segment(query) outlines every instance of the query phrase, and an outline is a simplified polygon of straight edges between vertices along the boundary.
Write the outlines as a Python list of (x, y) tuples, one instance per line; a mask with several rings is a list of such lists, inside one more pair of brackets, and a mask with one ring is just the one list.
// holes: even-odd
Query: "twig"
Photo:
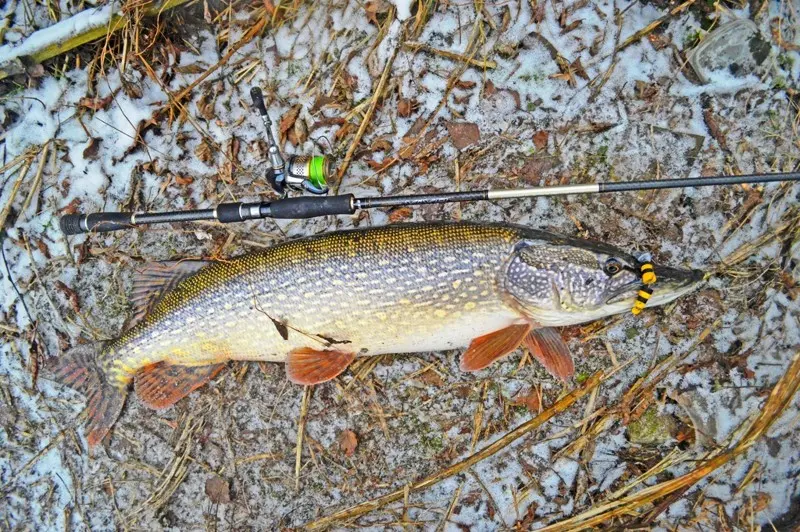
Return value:
[(353, 155), (358, 146), (375, 110), (380, 99), (392, 68), (394, 61), (400, 49), (399, 42), (395, 47), (391, 56), (387, 61), (380, 79), (372, 96), (371, 103), (364, 116), (357, 132), (338, 170), (338, 178), (336, 188), (338, 189), (339, 184), (347, 171)]
[(482, 60), (454, 52), (435, 48), (425, 44), (417, 42), (405, 42), (403, 47), (416, 51), (422, 51), (430, 53), (454, 60), (467, 63), (474, 66), (493, 69), (497, 67), (497, 63), (492, 60)]
[(672, 9), (665, 15), (652, 22), (629, 37), (612, 52), (615, 54), (640, 40), (643, 37), (650, 33), (662, 24), (671, 18), (680, 13), (695, 3), (697, 0), (687, 0), (687, 1)]
[(43, 147), (40, 154), (39, 165), (32, 185), (20, 212), (22, 213), (26, 213), (41, 183), (44, 169), (46, 164), (46, 159), (49, 152), (51, 143), (48, 140)]
[[(546, 410), (532, 419), (520, 425), (501, 438), (476, 453), (471, 455), (462, 461), (429, 476), (424, 479), (409, 486), (409, 492), (422, 490), (434, 485), (445, 479), (461, 473), (481, 461), (492, 456), (506, 447), (567, 409), (574, 403), (589, 393), (605, 379), (606, 375), (601, 370), (587, 379), (581, 387), (566, 395)], [(405, 492), (405, 487), (383, 496), (373, 499), (306, 524), (301, 528), (313, 530), (326, 527), (340, 521), (349, 520), (365, 514), (385, 505), (402, 499)]]
[(576, 516), (541, 529), (541, 531), (554, 532), (589, 528), (601, 523), (609, 522), (616, 517), (628, 514), (640, 507), (690, 487), (706, 476), (744, 453), (760, 439), (785, 409), (800, 387), (800, 351), (794, 357), (789, 367), (774, 387), (760, 414), (752, 423), (747, 432), (735, 447), (715, 457), (688, 473), (675, 479), (648, 487), (628, 497), (596, 506)]
[(312, 386), (305, 386), (302, 399), (300, 415), (298, 425), (297, 444), (295, 458), (295, 490), (299, 492), (299, 477), (302, 463), (301, 459), (303, 439), (305, 427), (308, 404), (313, 388)]
[(8, 198), (8, 202), (0, 213), (0, 232), (2, 232), (13, 204), (22, 182), (26, 176), (29, 169), (32, 164), (32, 159), (29, 159), (20, 170), (18, 177), (12, 188)]

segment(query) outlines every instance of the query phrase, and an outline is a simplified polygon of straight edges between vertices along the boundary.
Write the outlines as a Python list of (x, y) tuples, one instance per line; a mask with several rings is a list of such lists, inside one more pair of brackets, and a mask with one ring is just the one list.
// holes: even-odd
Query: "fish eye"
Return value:
[(607, 260), (604, 267), (604, 271), (607, 275), (612, 276), (618, 274), (622, 270), (622, 266), (618, 260), (612, 258)]

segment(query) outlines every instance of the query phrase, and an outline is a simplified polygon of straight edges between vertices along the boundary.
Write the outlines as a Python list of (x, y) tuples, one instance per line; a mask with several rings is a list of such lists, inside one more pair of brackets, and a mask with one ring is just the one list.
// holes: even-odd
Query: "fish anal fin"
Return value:
[(183, 261), (174, 261), (152, 262), (148, 263), (136, 271), (133, 281), (133, 285), (129, 299), (133, 308), (133, 313), (126, 326), (131, 328), (142, 319), (164, 295), (176, 287), (180, 282), (211, 263), (211, 261), (193, 260), (185, 260)]
[(474, 339), (460, 358), (460, 367), (462, 371), (472, 372), (480, 370), (488, 366), (495, 361), (513, 352), (522, 342), (531, 329), (531, 324), (516, 324)]
[(335, 350), (319, 350), (311, 348), (301, 348), (290, 351), (286, 363), (286, 371), (288, 379), (295, 384), (309, 385), (318, 384), (333, 379), (344, 371), (356, 357), (355, 353)]
[(575, 370), (571, 354), (567, 345), (558, 331), (552, 328), (533, 329), (525, 338), (525, 345), (530, 350), (532, 355), (545, 367), (550, 374), (566, 382), (569, 378), (573, 376)]
[(217, 364), (201, 366), (183, 366), (161, 362), (144, 367), (137, 372), (134, 379), (134, 389), (139, 398), (148, 406), (155, 409), (164, 409), (171, 406), (194, 390), (204, 385), (215, 376), (224, 368), (225, 364)]

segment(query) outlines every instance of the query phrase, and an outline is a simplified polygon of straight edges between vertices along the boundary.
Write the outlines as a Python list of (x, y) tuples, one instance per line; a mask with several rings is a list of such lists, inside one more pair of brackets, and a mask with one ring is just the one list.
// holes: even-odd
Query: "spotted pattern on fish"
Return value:
[[(181, 282), (138, 324), (104, 347), (97, 360), (111, 380), (125, 387), (139, 368), (158, 362), (194, 366), (232, 360), (284, 361), (291, 350), (302, 348), (333, 348), (365, 355), (433, 351), (465, 347), (472, 339), (520, 322), (565, 325), (610, 314), (602, 308), (611, 293), (622, 293), (630, 286), (630, 301), (614, 313), (631, 310), (639, 275), (632, 271), (636, 259), (607, 245), (566, 238), (517, 226), (468, 224), (403, 225), (338, 232), (283, 243), (265, 250), (213, 264)], [(611, 255), (629, 267), (614, 277), (603, 273), (603, 264)]]

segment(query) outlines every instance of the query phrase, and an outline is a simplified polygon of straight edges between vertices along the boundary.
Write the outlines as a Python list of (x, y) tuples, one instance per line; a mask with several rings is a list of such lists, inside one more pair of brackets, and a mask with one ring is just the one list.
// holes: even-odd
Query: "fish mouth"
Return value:
[[(655, 283), (649, 286), (654, 290), (650, 301), (650, 305), (660, 305), (668, 303), (681, 296), (696, 289), (698, 285), (704, 281), (705, 273), (700, 270), (688, 270), (661, 266), (655, 268), (657, 279)], [(639, 290), (644, 285), (639, 281), (634, 281), (623, 286), (607, 299), (606, 304), (609, 305), (630, 300), (635, 298)]]

